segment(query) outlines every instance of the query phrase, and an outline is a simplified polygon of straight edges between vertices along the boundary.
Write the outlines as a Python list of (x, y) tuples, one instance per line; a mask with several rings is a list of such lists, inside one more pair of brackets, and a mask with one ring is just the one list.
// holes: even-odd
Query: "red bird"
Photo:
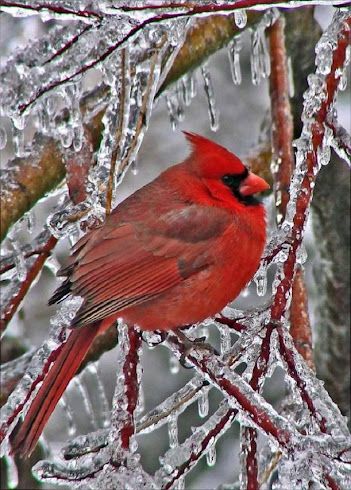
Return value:
[(185, 161), (168, 169), (153, 181), (136, 192), (119, 205), (107, 218), (102, 226), (89, 232), (74, 246), (68, 265), (59, 271), (58, 275), (67, 277), (51, 298), (50, 304), (58, 302), (70, 294), (83, 297), (84, 301), (71, 325), (71, 333), (44, 380), (26, 415), (20, 430), (13, 442), (13, 451), (28, 455), (32, 452), (45, 425), (68, 384), (77, 371), (96, 336), (104, 332), (117, 318), (122, 317), (127, 324), (137, 325), (143, 330), (169, 330), (201, 321), (215, 314), (236, 297), (252, 277), (258, 267), (265, 242), (265, 208), (254, 195), (270, 187), (263, 179), (250, 172), (237, 157), (221, 146), (201, 136), (185, 132), (186, 137), (192, 146), (192, 152)]

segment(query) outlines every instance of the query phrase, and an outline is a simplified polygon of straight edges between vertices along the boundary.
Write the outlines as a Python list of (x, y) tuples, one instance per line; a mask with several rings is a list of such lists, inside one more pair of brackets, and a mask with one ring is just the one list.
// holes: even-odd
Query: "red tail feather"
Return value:
[(26, 415), (22, 425), (12, 444), (12, 452), (28, 456), (32, 453), (39, 438), (47, 422), (70, 381), (78, 370), (94, 339), (98, 333), (107, 328), (106, 321), (99, 324), (95, 323), (87, 326), (82, 329), (76, 329), (71, 332), (58, 357), (45, 378)]

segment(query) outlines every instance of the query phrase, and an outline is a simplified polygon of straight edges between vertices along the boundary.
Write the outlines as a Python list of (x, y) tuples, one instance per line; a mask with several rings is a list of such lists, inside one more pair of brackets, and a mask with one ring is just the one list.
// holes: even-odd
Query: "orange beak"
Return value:
[(250, 172), (247, 178), (243, 180), (239, 188), (240, 194), (244, 196), (248, 196), (257, 193), (262, 192), (270, 188), (269, 184), (262, 178), (251, 172)]

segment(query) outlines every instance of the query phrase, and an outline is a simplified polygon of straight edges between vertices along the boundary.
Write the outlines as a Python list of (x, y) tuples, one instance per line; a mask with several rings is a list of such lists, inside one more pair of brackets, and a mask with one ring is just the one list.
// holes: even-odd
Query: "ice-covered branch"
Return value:
[(13, 281), (13, 287), (6, 296), (2, 298), (0, 322), (0, 333), (2, 334), (5, 330), (8, 323), (14, 315), (25, 296), (31, 285), (41, 271), (44, 264), (57, 242), (57, 238), (50, 236), (46, 242), (41, 245), (41, 250), (39, 254), (28, 261), (28, 265), (25, 265), (24, 277), (17, 277), (17, 279)]
[(290, 309), (290, 331), (297, 349), (307, 364), (311, 369), (315, 369), (314, 363), (312, 343), (312, 338), (311, 325), (308, 310), (308, 298), (304, 272), (300, 265), (298, 266), (296, 271), (292, 288), (292, 299)]
[[(32, 150), (31, 155), (16, 159), (8, 164), (7, 169), (2, 171), (1, 178), (1, 238), (5, 237), (10, 226), (35, 204), (37, 200), (56, 187), (65, 176), (66, 149), (51, 135), (43, 135), (38, 131), (32, 142)], [(158, 91), (157, 97), (172, 83), (189, 70), (194, 68), (200, 64), (211, 54), (230, 41), (240, 30), (235, 24), (231, 17), (221, 16), (214, 16), (206, 19), (199, 19), (189, 31), (184, 44), (177, 55)], [(103, 129), (102, 118), (105, 111), (110, 90), (108, 85), (102, 85), (95, 88), (88, 96), (84, 96), (80, 105), (80, 110), (84, 123), (85, 138), (92, 142), (94, 152), (98, 147)], [(70, 110), (66, 110), (56, 123), (59, 129), (58, 133), (61, 134), (60, 126), (67, 124)], [(28, 49), (16, 55), (13, 59), (17, 65), (28, 59)], [(31, 54), (33, 58), (31, 64), (35, 62), (35, 53), (45, 62), (45, 51), (40, 53), (40, 43), (36, 50), (32, 45)], [(248, 25), (257, 20), (259, 14), (250, 13), (248, 17)], [(53, 36), (51, 41), (58, 40), (65, 45), (69, 42), (60, 38), (60, 31)], [(71, 34), (62, 31), (68, 39)], [(65, 138), (66, 130), (61, 139)]]
[(45, 18), (51, 17), (66, 18), (70, 19), (75, 17), (84, 19), (85, 22), (93, 22), (102, 18), (102, 12), (98, 7), (92, 8), (91, 2), (85, 1), (78, 3), (66, 0), (54, 0), (42, 1), (34, 0), (29, 2), (25, 0), (18, 0), (14, 1), (8, 0), (2, 0), (0, 7), (14, 16), (19, 15), (27, 15), (40, 14)]
[(229, 369), (223, 361), (211, 351), (205, 348), (198, 348), (198, 346), (190, 344), (188, 348), (186, 344), (179, 341), (178, 337), (171, 335), (167, 338), (167, 343), (172, 350), (179, 358), (184, 357), (193, 364), (197, 371), (203, 374), (206, 380), (213, 384), (227, 397), (231, 406), (240, 410), (246, 420), (258, 427), (265, 433), (270, 436), (285, 450), (289, 447), (291, 440), (295, 434), (294, 428), (285, 420), (278, 415), (261, 396), (257, 393), (237, 374)]

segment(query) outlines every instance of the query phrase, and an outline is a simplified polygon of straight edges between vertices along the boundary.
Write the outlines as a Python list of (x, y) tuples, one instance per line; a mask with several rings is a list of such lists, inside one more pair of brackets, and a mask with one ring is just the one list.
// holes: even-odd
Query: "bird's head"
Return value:
[(222, 197), (227, 200), (229, 193), (234, 196), (241, 202), (246, 205), (255, 204), (259, 202), (254, 195), (269, 189), (269, 184), (262, 178), (253, 173), (243, 164), (241, 160), (228, 150), (214, 142), (196, 134), (184, 131), (185, 136), (192, 146), (192, 152), (187, 161), (196, 175), (207, 183), (210, 191), (216, 197)]

